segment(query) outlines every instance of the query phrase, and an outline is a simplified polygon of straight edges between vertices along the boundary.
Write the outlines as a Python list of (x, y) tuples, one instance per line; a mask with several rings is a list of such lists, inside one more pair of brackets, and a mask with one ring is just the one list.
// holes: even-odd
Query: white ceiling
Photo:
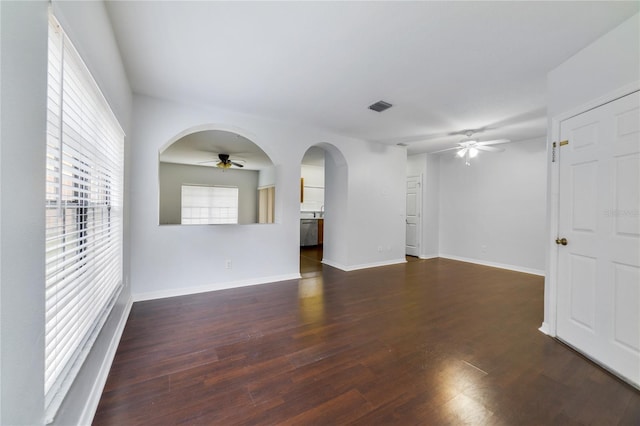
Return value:
[(225, 154), (230, 155), (230, 160), (243, 165), (243, 170), (261, 170), (274, 165), (266, 153), (251, 141), (243, 136), (230, 132), (218, 130), (207, 130), (189, 134), (176, 141), (160, 153), (160, 161), (163, 162), (216, 167), (219, 160), (218, 154)]
[[(392, 144), (407, 142), (409, 153), (429, 152), (455, 145), (464, 129), (486, 129), (477, 138), (522, 140), (546, 134), (545, 103), (546, 73), (639, 10), (639, 2), (256, 2), (107, 1), (107, 7), (134, 92), (188, 103), (212, 104), (229, 109), (313, 125), (358, 138)], [(379, 100), (390, 102), (394, 107), (380, 114), (366, 107)]]

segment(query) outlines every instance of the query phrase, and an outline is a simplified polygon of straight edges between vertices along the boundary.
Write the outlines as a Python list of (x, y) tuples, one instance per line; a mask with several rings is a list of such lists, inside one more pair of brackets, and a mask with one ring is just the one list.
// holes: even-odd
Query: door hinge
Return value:
[(565, 141), (560, 141), (559, 144), (560, 147), (564, 146), (569, 144), (569, 141), (567, 140), (563, 140)]

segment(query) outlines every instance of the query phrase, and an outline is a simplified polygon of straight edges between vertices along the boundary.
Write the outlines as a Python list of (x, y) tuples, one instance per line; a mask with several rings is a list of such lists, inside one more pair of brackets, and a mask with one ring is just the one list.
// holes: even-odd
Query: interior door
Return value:
[(561, 142), (557, 150), (560, 176), (559, 201), (557, 327), (558, 337), (637, 386), (640, 386), (640, 146), (640, 95), (636, 92), (560, 123)]
[(419, 254), (421, 203), (421, 176), (411, 176), (407, 178), (406, 199), (406, 254), (412, 256), (418, 256)]

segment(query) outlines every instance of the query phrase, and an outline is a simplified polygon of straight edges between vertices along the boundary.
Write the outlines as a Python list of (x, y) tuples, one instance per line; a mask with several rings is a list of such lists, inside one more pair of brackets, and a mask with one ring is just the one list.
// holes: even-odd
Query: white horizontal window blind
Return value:
[(239, 193), (237, 187), (204, 186), (190, 185), (182, 185), (181, 206), (181, 224), (238, 224), (238, 199)]
[(52, 421), (57, 410), (103, 324), (122, 285), (122, 246), (123, 154), (124, 134), (109, 106), (82, 60), (52, 16), (49, 28), (47, 152), (46, 161), (46, 278), (45, 399), (47, 407), (47, 422)]

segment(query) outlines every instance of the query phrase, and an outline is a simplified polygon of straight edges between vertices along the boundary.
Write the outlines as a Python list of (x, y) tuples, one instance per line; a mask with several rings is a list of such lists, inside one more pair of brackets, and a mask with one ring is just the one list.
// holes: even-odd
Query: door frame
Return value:
[[(418, 199), (416, 203), (416, 207), (418, 212), (417, 216), (416, 227), (417, 253), (416, 257), (421, 257), (423, 254), (422, 227), (423, 209), (423, 184), (424, 178), (423, 173), (419, 173), (414, 175), (406, 176), (405, 183), (411, 178), (417, 178), (417, 184), (418, 188), (416, 192)], [(407, 214), (405, 210), (405, 234), (406, 236)], [(406, 252), (406, 237), (405, 240), (405, 255), (409, 255)], [(406, 187), (405, 189), (405, 203), (406, 201)]]
[[(560, 142), (560, 126), (563, 121), (640, 90), (640, 80), (639, 80), (590, 101), (580, 106), (551, 118), (550, 123), (550, 133), (547, 137), (547, 159), (548, 163), (547, 174), (547, 229), (546, 262), (544, 290), (544, 321), (538, 330), (552, 337), (557, 337), (557, 303), (558, 281), (558, 263), (559, 249), (554, 239), (558, 238), (559, 224), (559, 198), (560, 194), (559, 167), (559, 161), (552, 162), (553, 148), (553, 142)], [(560, 152), (560, 147), (556, 146), (556, 156)]]

